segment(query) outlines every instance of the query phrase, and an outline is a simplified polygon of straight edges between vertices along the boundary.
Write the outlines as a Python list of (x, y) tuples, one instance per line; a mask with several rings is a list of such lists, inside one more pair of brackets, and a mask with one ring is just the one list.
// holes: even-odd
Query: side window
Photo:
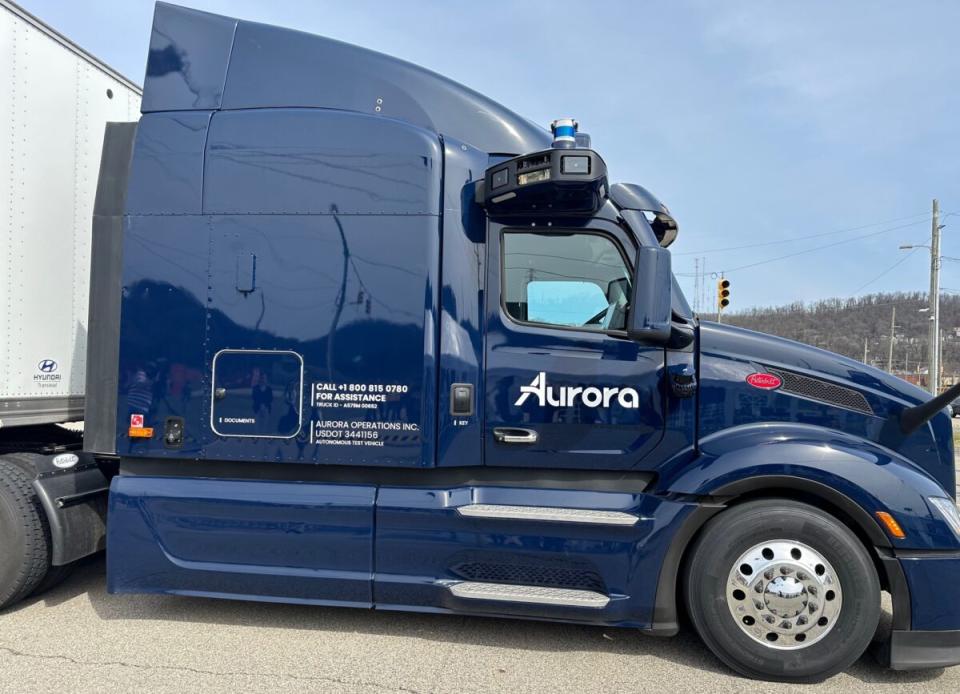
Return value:
[(603, 235), (592, 233), (544, 233), (506, 232), (503, 237), (503, 298), (506, 311), (514, 320), (599, 331), (625, 329), (628, 304), (631, 294), (630, 273), (614, 241)]

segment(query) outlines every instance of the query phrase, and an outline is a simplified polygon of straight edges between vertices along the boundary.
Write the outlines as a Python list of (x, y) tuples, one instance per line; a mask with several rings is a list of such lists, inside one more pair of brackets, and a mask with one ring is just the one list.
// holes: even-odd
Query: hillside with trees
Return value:
[[(910, 293), (880, 293), (851, 298), (824, 300), (809, 304), (797, 303), (776, 307), (757, 308), (724, 314), (723, 322), (815, 345), (863, 361), (866, 348), (867, 362), (886, 369), (889, 355), (889, 339), (892, 310), (896, 308), (896, 323), (892, 369), (899, 375), (924, 380), (928, 349), (929, 311), (923, 311), (928, 305), (927, 293)], [(944, 384), (951, 383), (960, 370), (960, 295), (943, 294), (940, 303)], [(715, 315), (703, 314), (704, 319), (714, 319)]]

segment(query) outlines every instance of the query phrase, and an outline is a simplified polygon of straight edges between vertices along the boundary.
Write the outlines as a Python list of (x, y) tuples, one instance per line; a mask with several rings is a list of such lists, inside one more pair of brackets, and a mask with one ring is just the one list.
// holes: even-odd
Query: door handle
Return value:
[(521, 428), (494, 428), (493, 433), (496, 442), (510, 444), (533, 444), (537, 442), (538, 438), (537, 432), (533, 430)]

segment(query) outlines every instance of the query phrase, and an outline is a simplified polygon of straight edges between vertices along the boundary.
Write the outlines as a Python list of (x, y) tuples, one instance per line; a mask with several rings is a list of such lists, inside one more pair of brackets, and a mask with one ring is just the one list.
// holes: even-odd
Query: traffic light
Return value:
[(730, 303), (730, 281), (726, 279), (722, 278), (717, 281), (717, 299), (718, 311), (724, 310)]

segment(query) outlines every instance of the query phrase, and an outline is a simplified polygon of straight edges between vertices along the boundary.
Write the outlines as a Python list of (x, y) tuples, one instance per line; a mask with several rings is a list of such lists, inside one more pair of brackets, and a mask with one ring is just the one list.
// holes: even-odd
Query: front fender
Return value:
[(905, 531), (904, 539), (889, 538), (889, 545), (897, 549), (936, 550), (960, 550), (960, 541), (940, 515), (928, 505), (927, 496), (949, 496), (935, 480), (906, 458), (869, 441), (838, 431), (802, 424), (750, 424), (719, 432), (702, 440), (699, 458), (685, 464), (679, 463), (661, 470), (657, 485), (657, 492), (710, 497), (735, 496), (747, 487), (751, 479), (775, 489), (778, 481), (797, 480), (824, 487), (850, 500), (879, 526), (874, 514), (879, 511), (890, 512)]

